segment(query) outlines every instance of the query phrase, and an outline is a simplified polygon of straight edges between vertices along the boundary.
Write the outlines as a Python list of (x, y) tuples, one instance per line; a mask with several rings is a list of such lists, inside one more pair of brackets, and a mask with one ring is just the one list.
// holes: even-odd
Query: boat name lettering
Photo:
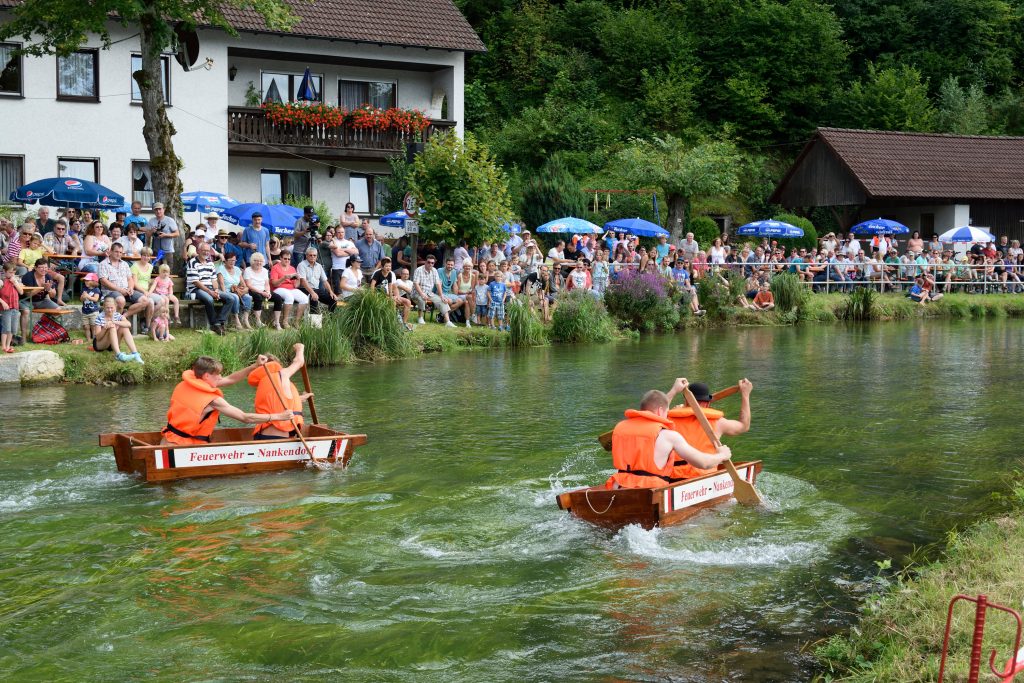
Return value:
[(234, 450), (226, 452), (217, 452), (213, 453), (193, 452), (189, 453), (189, 462), (219, 461), (220, 460), (238, 460), (247, 457), (250, 453), (243, 451)]
[(304, 447), (298, 447), (296, 448), (290, 448), (258, 449), (260, 457), (291, 457), (295, 456), (306, 455), (306, 451)]

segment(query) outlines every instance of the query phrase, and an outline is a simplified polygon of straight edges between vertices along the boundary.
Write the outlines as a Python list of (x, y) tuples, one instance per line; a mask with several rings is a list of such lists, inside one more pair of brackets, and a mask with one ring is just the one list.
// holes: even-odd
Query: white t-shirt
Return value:
[(564, 251), (559, 251), (554, 247), (549, 250), (548, 254), (548, 258), (555, 260), (564, 260)]
[[(355, 294), (354, 290), (359, 288), (362, 282), (362, 277), (361, 270), (357, 269), (345, 268), (342, 274), (341, 279), (343, 285), (340, 292), (341, 298), (346, 299)], [(353, 291), (346, 290), (346, 287), (354, 288)]]
[(463, 261), (470, 258), (468, 250), (460, 245), (454, 251), (453, 257), (455, 261), (455, 267), (457, 271), (461, 272)]
[(266, 292), (269, 276), (269, 272), (264, 268), (255, 269), (250, 266), (245, 269), (243, 273), (243, 278), (251, 290), (261, 293)]
[(331, 266), (333, 270), (345, 270), (349, 256), (345, 255), (339, 256), (334, 253), (338, 250), (356, 248), (352, 240), (335, 238), (330, 242), (331, 254)]
[(400, 292), (406, 295), (410, 294), (413, 290), (413, 285), (412, 280), (399, 278), (395, 280), (397, 288), (401, 291)]
[(856, 239), (851, 239), (848, 243), (846, 247), (846, 254), (852, 258), (856, 257), (861, 250), (860, 242)]

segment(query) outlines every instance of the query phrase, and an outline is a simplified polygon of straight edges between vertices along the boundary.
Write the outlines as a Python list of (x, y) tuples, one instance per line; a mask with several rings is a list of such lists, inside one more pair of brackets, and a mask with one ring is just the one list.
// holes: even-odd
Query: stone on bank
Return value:
[(0, 356), (0, 383), (35, 384), (62, 380), (64, 375), (64, 361), (56, 352), (45, 350), (35, 350), (8, 354)]

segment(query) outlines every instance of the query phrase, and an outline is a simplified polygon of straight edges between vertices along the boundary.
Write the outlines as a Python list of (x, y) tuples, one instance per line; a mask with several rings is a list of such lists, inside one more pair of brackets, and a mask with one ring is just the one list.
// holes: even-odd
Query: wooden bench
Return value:
[(36, 314), (43, 315), (58, 316), (74, 314), (76, 312), (71, 309), (31, 309), (31, 313)]

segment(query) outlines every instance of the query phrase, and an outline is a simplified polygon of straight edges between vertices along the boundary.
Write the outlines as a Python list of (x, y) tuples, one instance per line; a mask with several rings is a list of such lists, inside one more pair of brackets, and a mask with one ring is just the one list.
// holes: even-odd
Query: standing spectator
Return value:
[(413, 278), (414, 290), (412, 294), (413, 301), (419, 309), (419, 315), (418, 324), (425, 324), (424, 315), (426, 308), (426, 303), (428, 299), (442, 315), (447, 327), (455, 327), (449, 317), (449, 305), (442, 295), (440, 279), (438, 272), (434, 267), (436, 260), (435, 255), (431, 255), (426, 258), (423, 266), (418, 267), (414, 273)]
[(683, 260), (692, 262), (694, 261), (699, 250), (699, 244), (695, 241), (693, 232), (690, 232), (686, 234), (685, 238), (679, 247)]
[(280, 311), (283, 304), (283, 299), (273, 295), (269, 280), (269, 272), (264, 266), (265, 260), (262, 254), (254, 253), (249, 266), (243, 272), (243, 280), (253, 301), (253, 310), (255, 314), (255, 323), (257, 327), (263, 327), (262, 313), (265, 303), (269, 301), (275, 311)]
[(270, 270), (270, 283), (274, 294), (278, 295), (283, 301), (283, 317), (281, 311), (274, 310), (274, 328), (279, 329), (290, 327), (289, 320), (293, 305), (297, 304), (294, 323), (297, 328), (301, 325), (307, 307), (309, 303), (309, 297), (298, 288), (299, 277), (295, 268), (291, 266), (290, 249), (286, 247), (281, 249), (281, 258)]
[(497, 329), (502, 330), (507, 330), (505, 323), (505, 314), (504, 305), (509, 293), (506, 285), (503, 279), (499, 277), (491, 277), (488, 282), (489, 297), (488, 324), (489, 328), (495, 329), (495, 323), (497, 320)]
[(489, 309), (489, 299), (490, 295), (486, 276), (482, 273), (475, 275), (474, 293), (473, 297), (475, 308), (475, 318), (474, 322), (481, 325), (487, 320)]
[(239, 247), (245, 249), (245, 260), (250, 261), (253, 253), (260, 253), (263, 257), (266, 263), (270, 263), (269, 253), (268, 249), (270, 237), (269, 231), (262, 224), (263, 220), (261, 212), (254, 212), (251, 217), (251, 225), (243, 230), (239, 243)]
[(367, 226), (365, 228), (363, 237), (354, 243), (361, 259), (361, 265), (364, 281), (368, 282), (380, 259), (384, 256), (381, 242), (375, 239), (375, 234), (373, 229)]
[(328, 311), (334, 311), (337, 305), (337, 297), (331, 285), (328, 277), (322, 265), (317, 262), (318, 252), (317, 247), (307, 247), (305, 254), (305, 260), (299, 263), (297, 270), (300, 286), (308, 295), (310, 302), (316, 306), (318, 312), (322, 313), (325, 306)]
[[(198, 300), (203, 304), (210, 330), (219, 335), (224, 335), (226, 321), (238, 311), (239, 299), (235, 294), (228, 292), (220, 292), (215, 286), (215, 264), (210, 260), (211, 248), (208, 244), (202, 243), (197, 247), (197, 255), (186, 263), (186, 287), (185, 298), (192, 300)], [(214, 304), (218, 301), (222, 304), (218, 317)]]
[(151, 293), (151, 283), (153, 274), (152, 251), (149, 247), (143, 247), (138, 261), (130, 266), (130, 271), (134, 279), (134, 289), (148, 296), (152, 303), (147, 309), (146, 327), (149, 327), (156, 308), (163, 299), (160, 295)]
[(175, 241), (181, 234), (174, 218), (165, 215), (165, 209), (163, 203), (157, 201), (153, 206), (154, 216), (147, 224), (147, 233), (151, 238), (151, 242), (153, 250), (162, 250), (164, 254), (162, 260), (170, 266), (173, 271), (177, 262), (175, 256)]
[(173, 293), (173, 283), (170, 272), (170, 267), (166, 264), (160, 264), (157, 271), (157, 277), (153, 278), (150, 285), (149, 292), (153, 301), (164, 300), (173, 306), (175, 324), (181, 326), (179, 301)]
[(98, 268), (98, 275), (104, 299), (109, 296), (114, 298), (119, 309), (126, 318), (147, 310), (147, 319), (151, 319), (151, 312), (152, 304), (147, 295), (137, 290), (135, 286), (135, 279), (127, 262), (122, 260), (123, 247), (118, 242), (111, 246), (108, 258), (101, 263)]
[(82, 304), (81, 310), (82, 314), (82, 326), (88, 343), (91, 343), (93, 339), (93, 326), (100, 309), (101, 291), (99, 287), (98, 276), (94, 273), (87, 273), (84, 277), (82, 292), (80, 296)]
[(15, 264), (10, 262), (3, 265), (3, 279), (0, 285), (0, 345), (4, 353), (14, 353), (13, 342), (18, 329), (20, 305), (19, 299), (24, 290), (21, 282), (17, 276)]
[(598, 249), (596, 260), (592, 263), (591, 272), (593, 285), (592, 286), (593, 290), (599, 297), (605, 294), (610, 273), (609, 266), (607, 259), (608, 252), (600, 249)]
[(242, 275), (242, 269), (237, 266), (237, 257), (233, 254), (229, 254), (225, 261), (219, 264), (216, 269), (217, 288), (220, 292), (233, 294), (239, 298), (239, 305), (235, 312), (234, 316), (237, 329), (250, 329), (249, 314), (253, 306), (253, 299), (249, 292)]
[[(103, 301), (102, 309), (97, 316), (93, 328), (93, 349), (98, 352), (109, 349), (116, 354), (116, 359), (120, 362), (133, 361), (145, 364), (137, 350), (131, 331), (131, 323), (117, 312), (117, 303), (114, 297), (106, 297)], [(126, 353), (122, 351), (120, 346), (122, 342), (132, 353)]]
[(343, 233), (336, 232), (334, 238), (330, 241), (331, 265), (331, 283), (333, 291), (341, 293), (340, 282), (342, 274), (345, 270), (348, 264), (348, 259), (354, 255), (358, 255), (358, 250), (354, 242), (345, 237)]
[(148, 226), (148, 221), (145, 217), (141, 215), (142, 203), (138, 201), (133, 201), (131, 204), (131, 214), (127, 216), (122, 222), (125, 227), (134, 224), (141, 230), (146, 230)]
[(665, 235), (660, 235), (659, 238), (658, 243), (655, 248), (656, 252), (657, 263), (660, 265), (664, 264), (667, 260), (670, 250), (670, 246), (668, 243), (668, 237)]
[(471, 260), (468, 248), (468, 241), (464, 239), (459, 242), (459, 244), (454, 251), (453, 256), (456, 270), (460, 272), (462, 271), (464, 261)]
[(37, 213), (38, 216), (36, 221), (37, 231), (40, 232), (43, 237), (53, 232), (56, 226), (56, 221), (50, 217), (49, 207), (41, 206)]
[(567, 291), (580, 290), (586, 291), (591, 289), (592, 285), (592, 280), (590, 272), (586, 268), (585, 262), (582, 258), (578, 258), (574, 267), (567, 277), (566, 287)]
[(343, 213), (340, 218), (339, 226), (343, 231), (344, 237), (354, 243), (363, 237), (363, 233), (360, 229), (361, 223), (361, 219), (355, 212), (355, 205), (351, 202), (346, 202)]
[(358, 253), (349, 257), (347, 267), (343, 271), (339, 279), (339, 287), (338, 291), (342, 299), (346, 300), (355, 294), (359, 289), (362, 283), (361, 259)]
[(314, 207), (310, 205), (306, 205), (303, 209), (303, 215), (298, 218), (294, 225), (292, 266), (298, 266), (304, 255), (319, 226), (319, 219), (314, 213)]

